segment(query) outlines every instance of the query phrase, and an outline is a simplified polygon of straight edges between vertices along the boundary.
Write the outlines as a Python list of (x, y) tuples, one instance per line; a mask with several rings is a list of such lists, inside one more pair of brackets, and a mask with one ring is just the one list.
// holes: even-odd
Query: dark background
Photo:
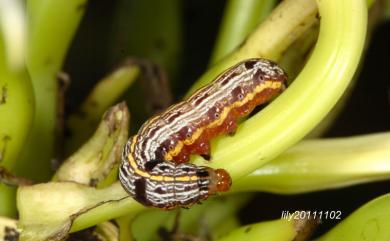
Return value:
[[(326, 133), (326, 137), (346, 136), (385, 131), (390, 131), (390, 22), (385, 22), (378, 25), (374, 32), (366, 53), (362, 69), (352, 93), (343, 110), (330, 130)], [(67, 94), (66, 112), (70, 113), (76, 109), (95, 82), (112, 70), (115, 66), (107, 60), (110, 48), (107, 44), (111, 31), (112, 21), (112, 12), (117, 1), (95, 0), (88, 5), (86, 14), (76, 35), (67, 58), (64, 70), (70, 74), (72, 82)], [(319, 210), (341, 210), (343, 219), (360, 206), (372, 199), (390, 191), (390, 181), (355, 186), (339, 190), (327, 191), (297, 195), (285, 196), (261, 193), (242, 210), (240, 217), (243, 223), (252, 223), (267, 219), (275, 219), (280, 217), (282, 210)], [(181, 67), (175, 78), (180, 80), (178, 85), (175, 89), (175, 98), (179, 100), (191, 84), (205, 71), (216, 36), (225, 3), (225, 0), (185, 0), (182, 7), (182, 34), (183, 48), (180, 58)], [(336, 221), (327, 220), (320, 225), (317, 235), (321, 234), (331, 227)]]

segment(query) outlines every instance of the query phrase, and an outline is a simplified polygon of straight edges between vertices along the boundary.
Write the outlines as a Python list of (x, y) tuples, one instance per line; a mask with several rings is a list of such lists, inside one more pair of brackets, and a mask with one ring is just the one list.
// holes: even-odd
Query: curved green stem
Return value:
[[(0, 8), (0, 23), (1, 27), (0, 40), (0, 166), (5, 168), (13, 172), (22, 148), (25, 147), (25, 141), (29, 132), (33, 117), (34, 105), (33, 91), (31, 83), (26, 71), (24, 63), (25, 55), (25, 15), (21, 1), (2, 1)], [(15, 201), (15, 189), (0, 183), (0, 215), (8, 216), (12, 216), (16, 214)], [(14, 38), (19, 40), (18, 42)]]
[(295, 41), (291, 45), (286, 51), (283, 56), (280, 60), (280, 65), (288, 74), (289, 79), (287, 80), (289, 85), (298, 75), (304, 66), (307, 60), (310, 56), (310, 54), (313, 49), (318, 37), (319, 29), (319, 21), (316, 21), (316, 23), (304, 33)]
[(58, 0), (54, 1), (46, 0), (28, 0), (27, 5), (30, 27), (30, 36), (28, 48), (27, 67), (32, 79), (35, 94), (36, 106), (35, 116), (31, 134), (28, 139), (26, 148), (18, 165), (18, 174), (38, 180), (47, 180), (51, 174), (51, 167), (50, 162), (54, 156), (54, 150), (56, 142), (58, 124), (59, 88), (57, 75), (60, 70), (66, 54), (68, 47), (83, 14), (87, 0)]
[(93, 232), (92, 236), (96, 236), (99, 237), (99, 241), (100, 241), (101, 238), (101, 241), (132, 241), (132, 239), (121, 239), (122, 235), (122, 233), (119, 233), (119, 228), (113, 223), (109, 221), (102, 223), (97, 225), (95, 230)]
[(259, 23), (265, 19), (276, 4), (276, 0), (244, 0), (246, 1), (238, 0), (229, 0), (226, 5), (226, 7), (222, 22), (217, 38), (210, 62), (212, 64), (217, 62), (229, 53), (241, 43), (245, 38), (255, 27)]
[[(234, 186), (234, 181), (248, 174), (263, 164), (271, 160), (290, 146), (305, 136), (333, 107), (348, 85), (357, 67), (363, 47), (365, 37), (367, 9), (364, 1), (335, 1), (325, 0), (318, 3), (321, 17), (321, 24), (319, 38), (313, 53), (304, 68), (291, 86), (279, 97), (259, 113), (250, 118), (240, 125), (234, 137), (224, 137), (213, 143), (213, 161), (209, 166), (216, 167), (222, 167), (228, 170), (232, 177)], [(195, 162), (202, 165), (208, 165), (202, 158), (196, 157)]]
[[(119, 228), (119, 240), (117, 241), (129, 241), (138, 240), (133, 238), (131, 227), (134, 220), (134, 216), (130, 215), (125, 216), (121, 217), (120, 217), (115, 220), (115, 222)], [(144, 233), (148, 233), (150, 234), (152, 232), (142, 232)], [(149, 228), (150, 231), (150, 227), (149, 224), (147, 224)]]

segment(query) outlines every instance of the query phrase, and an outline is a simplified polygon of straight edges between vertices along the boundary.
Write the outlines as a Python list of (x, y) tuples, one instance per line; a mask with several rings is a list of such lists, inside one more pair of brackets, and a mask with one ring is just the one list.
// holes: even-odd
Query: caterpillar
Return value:
[(188, 163), (191, 154), (199, 154), (209, 161), (210, 157), (210, 147), (209, 140), (221, 134), (233, 134), (237, 127), (237, 119), (248, 114), (258, 105), (268, 102), (284, 90), (287, 76), (281, 68), (274, 62), (263, 59), (248, 59), (233, 66), (222, 73), (211, 83), (200, 89), (187, 99), (172, 106), (162, 113), (153, 117), (143, 124), (138, 133), (129, 139), (124, 148), (122, 156), (122, 162), (119, 169), (119, 178), (123, 187), (135, 200), (144, 205), (165, 209), (172, 209), (178, 207), (187, 207), (206, 199), (211, 195), (229, 190), (231, 183), (231, 179), (227, 171), (223, 169), (214, 169), (204, 166), (198, 166)]

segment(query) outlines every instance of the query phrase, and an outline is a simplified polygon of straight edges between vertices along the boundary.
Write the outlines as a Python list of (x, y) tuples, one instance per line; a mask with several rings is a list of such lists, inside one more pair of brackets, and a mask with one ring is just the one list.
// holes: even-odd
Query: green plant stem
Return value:
[(66, 140), (66, 150), (68, 154), (74, 151), (93, 134), (93, 132), (99, 123), (104, 112), (118, 100), (121, 95), (130, 87), (139, 75), (140, 71), (139, 67), (130, 62), (126, 62), (109, 75), (98, 82), (81, 106), (77, 112), (69, 116), (67, 124), (71, 133), (71, 137)]
[(195, 158), (195, 163), (202, 165), (209, 165), (213, 167), (223, 167), (231, 174), (234, 186), (235, 180), (252, 172), (257, 168), (274, 158), (303, 137), (320, 122), (323, 117), (331, 110), (348, 85), (357, 67), (363, 47), (365, 37), (367, 9), (364, 1), (330, 1), (326, 0), (319, 3), (321, 22), (320, 32), (317, 44), (309, 60), (299, 75), (286, 91), (259, 113), (250, 118), (240, 125), (234, 137), (226, 137), (220, 138), (212, 144), (213, 160), (210, 164), (199, 157)]
[[(24, 59), (25, 57), (25, 14), (20, 1), (2, 1), (0, 8), (0, 23), (1, 27), (0, 40), (0, 166), (5, 168), (9, 171), (14, 171), (16, 163), (25, 144), (26, 139), (29, 132), (33, 117), (34, 105), (33, 91), (30, 79), (25, 69)], [(0, 182), (0, 216), (14, 216), (16, 213), (15, 200), (15, 188), (9, 187)], [(13, 39), (17, 37), (19, 41)]]
[(307, 60), (310, 56), (310, 54), (317, 40), (319, 31), (319, 20), (316, 23), (304, 33), (295, 41), (291, 45), (286, 51), (283, 56), (280, 60), (280, 64), (285, 71), (288, 75), (289, 79), (288, 78), (289, 85), (296, 78), (304, 66)]
[(1, 216), (10, 217), (15, 217), (17, 212), (16, 213), (15, 197), (16, 189), (7, 185), (0, 183), (0, 200), (1, 204), (0, 209), (0, 214)]
[[(328, 130), (342, 111), (350, 96), (354, 89), (355, 84), (359, 77), (363, 64), (360, 64), (357, 69), (354, 76), (351, 81), (351, 82), (340, 98), (336, 104), (333, 108), (326, 116), (306, 137), (307, 139), (311, 138), (315, 138), (320, 136)], [(370, 11), (368, 17), (366, 38), (365, 43), (365, 47), (361, 59), (364, 59), (367, 46), (369, 46), (372, 33), (376, 20), (375, 15), (374, 17), (376, 11), (373, 11), (372, 4), (374, 1), (367, 0), (367, 6)], [(307, 40), (309, 43), (311, 37), (309, 35)]]
[[(107, 220), (125, 215), (131, 215), (136, 214), (146, 209), (146, 207), (134, 201), (123, 189), (118, 181), (109, 187), (100, 190), (101, 195), (99, 200), (103, 200), (107, 203), (101, 205), (93, 209), (88, 212), (81, 214), (81, 216), (75, 219), (72, 227), (70, 231), (74, 232), (94, 225)], [(113, 197), (118, 201), (111, 202), (112, 198)], [(109, 189), (111, 193), (111, 196), (107, 196)], [(96, 205), (96, 201), (91, 203)]]
[[(119, 241), (133, 241), (133, 235), (131, 231), (131, 227), (134, 219), (134, 216), (130, 215), (128, 215), (116, 219), (115, 221), (119, 228)], [(148, 232), (144, 232), (146, 231), (142, 228), (143, 231), (141, 232), (150, 234), (151, 232), (149, 224), (148, 225)], [(149, 220), (153, 222), (155, 220)]]
[[(16, 163), (24, 146), (32, 122), (34, 106), (33, 94), (30, 80), (26, 72), (22, 69), (15, 71), (6, 68), (5, 62), (1, 61), (0, 74), (0, 91), (4, 101), (0, 106), (0, 165), (10, 171), (14, 171)], [(9, 216), (14, 216), (16, 212), (15, 201), (15, 188), (7, 186), (4, 184), (0, 183), (0, 215)]]
[(131, 241), (131, 239), (120, 239), (119, 235), (120, 236), (118, 227), (113, 223), (108, 221), (97, 225), (95, 230), (93, 231), (93, 235), (97, 235), (99, 239), (99, 241)]
[(304, 193), (326, 189), (343, 187), (363, 183), (386, 179), (390, 178), (390, 133), (381, 133), (362, 136), (343, 138), (312, 140), (304, 141), (291, 148), (270, 162), (248, 175), (239, 180), (234, 186), (233, 191), (263, 191), (281, 194), (289, 194)]
[(215, 45), (210, 62), (212, 64), (213, 64), (220, 60), (238, 46), (253, 29), (268, 16), (271, 10), (276, 4), (276, 0), (248, 0), (244, 1), (240, 0), (229, 0), (226, 5), (226, 7)]
[(363, 241), (370, 240), (381, 241), (385, 241), (389, 240), (390, 234), (389, 225), (390, 227), (390, 194), (386, 194), (371, 201), (361, 207), (345, 219), (344, 219), (337, 225), (328, 232), (315, 241), (342, 241), (346, 240)]
[(75, 32), (86, 7), (86, 0), (58, 0), (54, 1), (46, 0), (27, 0), (27, 6), (30, 28), (30, 37), (28, 47), (27, 65), (32, 81), (35, 94), (36, 108), (34, 121), (31, 134), (28, 139), (26, 147), (21, 160), (18, 163), (18, 174), (32, 178), (36, 180), (47, 180), (51, 174), (50, 160), (55, 157), (54, 155), (58, 124), (59, 88), (57, 77), (58, 72), (60, 71), (70, 42)]

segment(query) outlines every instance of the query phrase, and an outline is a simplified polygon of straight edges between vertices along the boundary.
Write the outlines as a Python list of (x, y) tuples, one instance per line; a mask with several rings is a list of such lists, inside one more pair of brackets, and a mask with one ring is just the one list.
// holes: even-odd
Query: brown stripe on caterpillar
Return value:
[(137, 135), (129, 140), (124, 151), (119, 176), (122, 185), (131, 196), (144, 205), (167, 209), (178, 207), (187, 207), (199, 202), (218, 192), (224, 192), (230, 188), (231, 182), (229, 174), (223, 169), (213, 169), (203, 166), (198, 166), (188, 163), (190, 154), (198, 154), (204, 156), (210, 156), (210, 150), (209, 141), (217, 135), (235, 133), (237, 119), (250, 113), (255, 106), (268, 102), (284, 90), (287, 77), (281, 68), (271, 61), (262, 59), (249, 59), (235, 65), (218, 76), (214, 81), (197, 91), (186, 100), (172, 106), (162, 113), (148, 120), (140, 129)]

